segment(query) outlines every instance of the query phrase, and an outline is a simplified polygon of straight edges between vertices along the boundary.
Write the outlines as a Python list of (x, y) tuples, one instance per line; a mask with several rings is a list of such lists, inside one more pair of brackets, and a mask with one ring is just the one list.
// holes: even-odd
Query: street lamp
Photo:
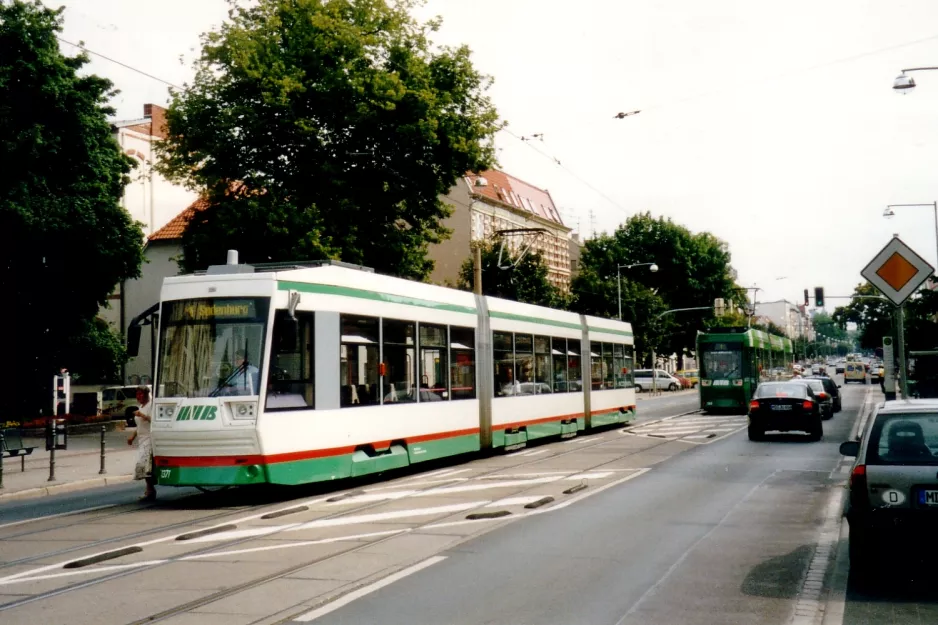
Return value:
[(618, 320), (622, 321), (621, 292), (621, 275), (620, 270), (623, 268), (629, 269), (641, 266), (649, 266), (650, 271), (653, 273), (658, 271), (658, 266), (654, 263), (638, 263), (634, 264), (617, 265), (617, 281), (618, 303)]
[(906, 76), (906, 72), (921, 71), (938, 70), (938, 67), (921, 67), (919, 68), (913, 68), (903, 69), (900, 74), (894, 81), (893, 88), (898, 93), (904, 95), (910, 93), (916, 86), (914, 79), (910, 76)]
[(896, 207), (932, 207), (934, 212), (935, 220), (936, 246), (936, 250), (938, 250), (938, 202), (934, 202), (930, 203), (902, 204), (894, 204), (888, 205), (884, 211), (883, 216), (887, 218), (894, 217), (895, 213), (892, 209)]

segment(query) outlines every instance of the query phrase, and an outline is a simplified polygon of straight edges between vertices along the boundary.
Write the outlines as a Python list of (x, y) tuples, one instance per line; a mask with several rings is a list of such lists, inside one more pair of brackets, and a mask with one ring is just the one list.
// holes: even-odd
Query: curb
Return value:
[(83, 490), (97, 487), (113, 485), (133, 481), (133, 475), (119, 475), (119, 476), (95, 478), (43, 487), (32, 488), (8, 493), (0, 493), (0, 502), (37, 498), (47, 496)]

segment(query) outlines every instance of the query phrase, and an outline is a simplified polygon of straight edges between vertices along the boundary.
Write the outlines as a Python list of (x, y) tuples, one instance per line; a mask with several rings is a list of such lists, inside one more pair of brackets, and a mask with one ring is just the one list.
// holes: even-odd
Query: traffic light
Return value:
[(809, 293), (808, 289), (804, 289), (804, 304), (806, 308), (809, 304)]
[(820, 308), (824, 306), (824, 291), (823, 287), (815, 287), (815, 306)]

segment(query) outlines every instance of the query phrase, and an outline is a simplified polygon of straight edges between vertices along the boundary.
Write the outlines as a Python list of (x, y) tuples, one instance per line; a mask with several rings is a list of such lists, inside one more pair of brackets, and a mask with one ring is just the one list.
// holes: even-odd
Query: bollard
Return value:
[(52, 435), (52, 443), (50, 451), (50, 471), (48, 481), (56, 481), (55, 474), (55, 455), (57, 430), (56, 432), (57, 419), (50, 419)]
[(100, 467), (99, 474), (106, 474), (105, 463), (105, 444), (106, 426), (101, 425), (101, 430), (100, 453)]
[(0, 489), (4, 488), (3, 483), (3, 450), (5, 447), (5, 438), (2, 431), (0, 431)]

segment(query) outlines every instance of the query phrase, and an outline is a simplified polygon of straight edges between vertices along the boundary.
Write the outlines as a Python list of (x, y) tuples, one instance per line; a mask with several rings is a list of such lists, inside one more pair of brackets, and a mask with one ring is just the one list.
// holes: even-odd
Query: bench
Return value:
[(0, 457), (15, 457), (19, 456), (21, 459), (21, 472), (25, 472), (25, 462), (26, 456), (31, 455), (36, 447), (28, 447), (24, 446), (21, 431), (16, 429), (4, 429), (0, 431), (3, 435), (3, 442), (0, 448)]

